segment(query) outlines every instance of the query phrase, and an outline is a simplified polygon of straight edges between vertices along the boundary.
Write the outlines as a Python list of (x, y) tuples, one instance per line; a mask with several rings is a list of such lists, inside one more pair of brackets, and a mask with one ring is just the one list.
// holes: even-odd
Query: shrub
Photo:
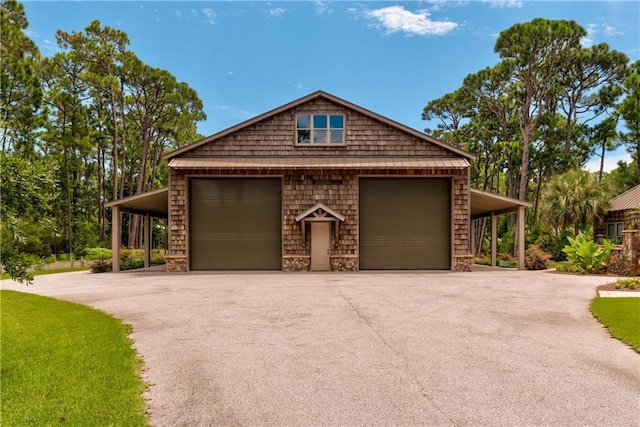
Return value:
[(90, 261), (97, 260), (106, 260), (112, 258), (112, 252), (110, 249), (97, 247), (95, 248), (86, 248), (86, 254), (85, 259)]
[(517, 268), (517, 261), (513, 260), (502, 260), (502, 259), (497, 261), (497, 266), (503, 268)]
[(640, 287), (640, 277), (634, 277), (636, 278), (619, 279), (616, 281), (615, 288), (617, 289), (624, 288), (628, 288), (632, 290), (636, 290), (636, 287)]
[(525, 251), (525, 268), (528, 270), (544, 270), (548, 268), (548, 263), (552, 255), (542, 250), (538, 245), (532, 245)]
[(569, 244), (565, 246), (563, 250), (567, 255), (568, 260), (575, 266), (588, 273), (599, 273), (605, 265), (611, 251), (612, 245), (608, 240), (604, 240), (602, 246), (588, 239), (582, 233), (574, 239), (568, 236)]
[(71, 261), (75, 261), (76, 259), (76, 258), (75, 254), (71, 254), (71, 258), (68, 253), (62, 253), (64, 254), (59, 254), (57, 257), (58, 261), (66, 262)]
[(511, 254), (514, 252), (515, 242), (515, 230), (512, 229), (506, 232), (502, 237), (498, 239), (498, 252), (506, 254)]
[(112, 263), (110, 259), (97, 259), (93, 261), (90, 263), (92, 273), (101, 273), (108, 272), (112, 271)]
[(126, 259), (120, 262), (120, 269), (123, 270), (129, 270), (143, 268), (144, 266), (144, 260), (140, 259)]

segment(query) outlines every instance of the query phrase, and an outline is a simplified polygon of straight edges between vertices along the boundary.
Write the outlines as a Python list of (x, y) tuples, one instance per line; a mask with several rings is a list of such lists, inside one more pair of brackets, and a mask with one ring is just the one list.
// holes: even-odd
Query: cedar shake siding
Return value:
[[(379, 177), (396, 178), (450, 178), (451, 202), (451, 247), (442, 249), (451, 252), (451, 270), (469, 270), (472, 259), (469, 253), (470, 190), (468, 161), (472, 156), (383, 118), (325, 93), (318, 92), (293, 103), (269, 113), (225, 131), (168, 155), (168, 159), (203, 159), (203, 166), (170, 167), (169, 190), (169, 251), (167, 271), (189, 271), (189, 178), (280, 178), (282, 187), (281, 255), (283, 271), (309, 271), (311, 251), (311, 232), (304, 223), (295, 218), (319, 203), (344, 217), (331, 225), (330, 261), (332, 270), (339, 271), (359, 269), (359, 182), (361, 178)], [(405, 158), (462, 159), (456, 166), (445, 162), (443, 166), (417, 167), (415, 165), (378, 167), (365, 165), (359, 166), (327, 168), (308, 166), (289, 168), (282, 166), (269, 166), (268, 158), (290, 158), (310, 157), (335, 158), (339, 157), (395, 159), (400, 162)], [(344, 143), (321, 146), (296, 143), (296, 114), (344, 114)], [(231, 167), (217, 166), (214, 161), (207, 166), (206, 159), (232, 158), (240, 160), (248, 157), (265, 159), (265, 166), (248, 165)], [(334, 231), (337, 223), (337, 241)]]
[[(459, 157), (446, 149), (428, 143), (395, 127), (375, 120), (362, 114), (331, 102), (323, 98), (318, 98), (307, 103), (278, 114), (243, 129), (185, 153), (185, 157), (234, 156), (375, 156), (412, 156)], [(328, 146), (313, 146), (313, 144), (295, 144), (295, 120), (297, 114), (315, 114), (343, 114), (345, 118), (345, 144)]]

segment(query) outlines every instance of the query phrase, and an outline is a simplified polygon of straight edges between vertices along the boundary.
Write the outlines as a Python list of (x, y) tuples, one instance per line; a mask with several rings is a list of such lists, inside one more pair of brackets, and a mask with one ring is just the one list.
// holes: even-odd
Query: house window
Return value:
[(621, 242), (622, 236), (622, 232), (624, 229), (624, 222), (618, 222), (614, 223), (607, 223), (607, 238), (612, 239), (617, 239)]
[(344, 115), (321, 114), (307, 115), (296, 115), (297, 144), (315, 144), (320, 145), (345, 144), (344, 134)]

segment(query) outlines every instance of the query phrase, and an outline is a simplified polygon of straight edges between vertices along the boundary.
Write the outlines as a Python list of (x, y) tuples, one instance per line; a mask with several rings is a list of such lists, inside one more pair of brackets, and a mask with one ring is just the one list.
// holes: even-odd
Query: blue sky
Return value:
[[(317, 90), (323, 90), (419, 130), (427, 125), (421, 118), (422, 109), (430, 101), (458, 88), (465, 76), (498, 62), (493, 46), (499, 33), (516, 23), (529, 21), (537, 17), (575, 20), (589, 32), (583, 45), (605, 42), (613, 49), (624, 52), (634, 61), (640, 58), (640, 2), (479, 0), (475, 1), (430, 0), (409, 2), (293, 1), (284, 2), (208, 1), (185, 2), (165, 1), (86, 1), (58, 2), (24, 1), (30, 25), (27, 33), (39, 46), (43, 55), (51, 57), (58, 49), (55, 40), (55, 30), (80, 31), (93, 20), (126, 31), (131, 41), (130, 48), (147, 64), (167, 70), (196, 90), (203, 101), (208, 118), (198, 126), (202, 134), (209, 135)], [(623, 150), (609, 155), (609, 169), (617, 159), (629, 159)]]

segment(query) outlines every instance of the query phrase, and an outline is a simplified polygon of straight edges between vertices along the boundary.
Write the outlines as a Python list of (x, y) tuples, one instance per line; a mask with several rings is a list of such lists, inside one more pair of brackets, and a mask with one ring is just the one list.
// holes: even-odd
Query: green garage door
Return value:
[(198, 178), (190, 180), (189, 233), (190, 270), (281, 270), (281, 179), (210, 179)]
[(360, 269), (451, 269), (451, 201), (450, 178), (361, 178), (359, 184), (359, 245)]

